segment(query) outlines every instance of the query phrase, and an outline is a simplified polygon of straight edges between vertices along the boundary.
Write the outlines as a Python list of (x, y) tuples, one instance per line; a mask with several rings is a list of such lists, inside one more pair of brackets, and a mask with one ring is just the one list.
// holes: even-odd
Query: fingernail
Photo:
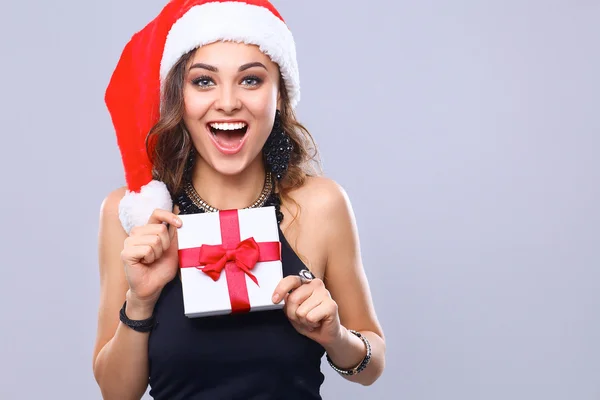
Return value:
[(275, 294), (274, 294), (272, 299), (274, 303), (277, 303), (279, 299), (279, 295), (277, 293)]
[(174, 218), (173, 221), (174, 219), (174, 224), (178, 226), (181, 226), (182, 225), (182, 221), (178, 218)]

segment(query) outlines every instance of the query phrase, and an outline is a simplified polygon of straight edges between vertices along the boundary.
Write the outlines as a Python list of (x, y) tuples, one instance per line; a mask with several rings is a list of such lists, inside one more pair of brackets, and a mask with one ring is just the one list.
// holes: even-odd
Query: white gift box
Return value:
[[(234, 210), (206, 213), (179, 215), (183, 225), (178, 229), (178, 243), (185, 316), (192, 318), (228, 314), (236, 312), (251, 312), (283, 308), (283, 302), (273, 305), (272, 296), (276, 287), (283, 277), (279, 231), (274, 206), (257, 208)], [(277, 257), (271, 256), (270, 261), (259, 261), (248, 271), (258, 280), (258, 286), (251, 277), (240, 269), (230, 255), (234, 248), (247, 239), (256, 242), (261, 248), (260, 254), (264, 255), (268, 253), (275, 254), (276, 247)], [(218, 246), (212, 251), (221, 254), (220, 263), (214, 262), (202, 266), (198, 254), (211, 246)], [(213, 276), (216, 281), (206, 272), (216, 265), (223, 265), (229, 255), (229, 260), (220, 273), (214, 271)], [(226, 250), (217, 245), (223, 245), (223, 239), (230, 252), (225, 256)]]

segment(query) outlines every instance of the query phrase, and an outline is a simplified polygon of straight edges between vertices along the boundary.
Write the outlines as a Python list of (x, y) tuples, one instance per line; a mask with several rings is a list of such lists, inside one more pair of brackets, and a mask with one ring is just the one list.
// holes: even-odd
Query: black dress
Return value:
[[(155, 308), (157, 323), (149, 338), (150, 395), (156, 400), (220, 400), (321, 399), (320, 388), (324, 380), (320, 368), (324, 349), (316, 342), (296, 332), (282, 310), (252, 312), (243, 314), (196, 318), (187, 318), (184, 313), (181, 281), (179, 275), (165, 286)], [(282, 245), (282, 263), (284, 276), (298, 273), (305, 266), (292, 249), (280, 229), (279, 234)], [(186, 206), (179, 213), (186, 213)]]

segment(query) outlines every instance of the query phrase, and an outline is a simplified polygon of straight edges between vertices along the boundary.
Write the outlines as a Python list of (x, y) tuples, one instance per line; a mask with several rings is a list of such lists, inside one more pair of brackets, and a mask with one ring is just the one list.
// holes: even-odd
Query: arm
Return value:
[(325, 349), (335, 365), (343, 369), (353, 368), (360, 363), (366, 354), (365, 346), (360, 339), (347, 330), (352, 329), (361, 333), (369, 340), (372, 350), (371, 361), (365, 370), (355, 376), (343, 376), (348, 380), (365, 385), (373, 384), (382, 374), (385, 363), (385, 344), (383, 332), (376, 316), (367, 279), (362, 264), (359, 240), (355, 219), (350, 202), (345, 192), (330, 180), (320, 193), (324, 196), (323, 218), (329, 222), (322, 225), (325, 231), (322, 237), (327, 243), (327, 258), (324, 282), (337, 306), (343, 333), (339, 340), (326, 346)]
[(103, 202), (100, 215), (99, 245), (100, 297), (98, 327), (93, 357), (93, 373), (105, 400), (115, 399), (122, 400), (134, 399), (139, 400), (145, 393), (148, 383), (148, 365), (147, 350), (149, 334), (135, 331), (121, 323), (119, 319), (119, 311), (127, 297), (128, 299), (126, 314), (130, 319), (144, 319), (151, 316), (153, 309), (146, 305), (138, 304), (132, 299), (128, 298), (128, 286), (125, 276), (123, 264), (120, 257), (127, 235), (123, 229), (118, 217), (118, 204), (125, 192), (121, 189), (110, 194)]

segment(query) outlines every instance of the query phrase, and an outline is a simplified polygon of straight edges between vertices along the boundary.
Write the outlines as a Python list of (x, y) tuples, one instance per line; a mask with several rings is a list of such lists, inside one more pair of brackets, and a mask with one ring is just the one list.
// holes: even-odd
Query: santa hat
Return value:
[(146, 150), (146, 136), (159, 118), (161, 85), (170, 70), (184, 54), (201, 46), (218, 41), (230, 41), (256, 45), (279, 66), (293, 108), (300, 99), (299, 77), (294, 39), (284, 20), (275, 8), (266, 0), (172, 0), (162, 10), (156, 18), (134, 35), (124, 48), (106, 91), (105, 100), (115, 129), (124, 167), (127, 186), (127, 191), (119, 206), (119, 215), (122, 225), (128, 234), (133, 227), (146, 224), (151, 214), (156, 208), (172, 211), (172, 197), (164, 183), (152, 178), (152, 165)]

